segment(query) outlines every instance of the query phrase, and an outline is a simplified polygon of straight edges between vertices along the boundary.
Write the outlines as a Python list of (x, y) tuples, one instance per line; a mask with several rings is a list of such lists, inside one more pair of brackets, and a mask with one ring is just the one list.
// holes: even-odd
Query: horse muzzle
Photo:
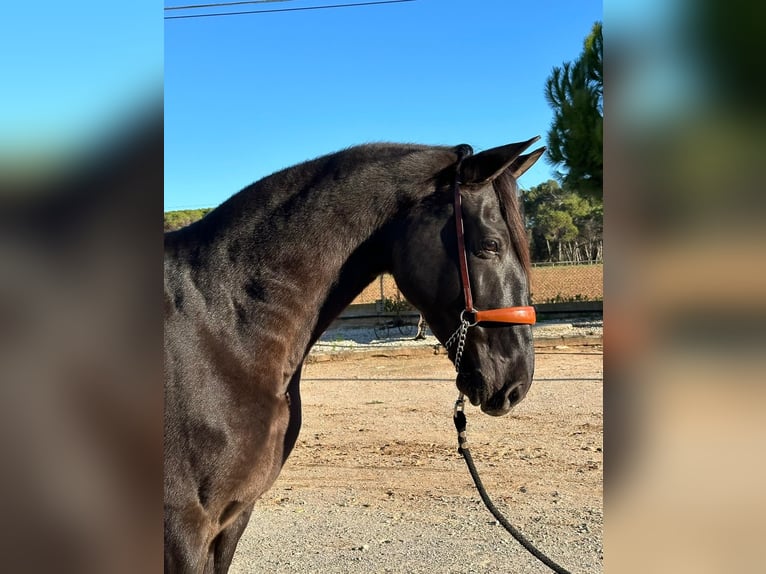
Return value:
[(497, 393), (486, 402), (482, 402), (480, 408), (486, 414), (493, 416), (502, 416), (508, 414), (516, 404), (517, 404), (526, 396), (529, 386), (523, 382), (519, 382), (512, 385), (506, 389)]
[(459, 373), (456, 381), (458, 389), (465, 395), (473, 406), (480, 406), (482, 412), (494, 416), (502, 416), (506, 414), (525, 397), (530, 385), (525, 382), (515, 382), (493, 393), (489, 389), (485, 378), (479, 370), (466, 373)]

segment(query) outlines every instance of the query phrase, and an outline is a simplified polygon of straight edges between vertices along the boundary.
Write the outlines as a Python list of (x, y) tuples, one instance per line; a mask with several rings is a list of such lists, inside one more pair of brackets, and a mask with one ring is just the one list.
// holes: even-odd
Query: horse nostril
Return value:
[(508, 395), (508, 400), (511, 406), (517, 404), (522, 398), (521, 390), (522, 384), (520, 383), (512, 387)]

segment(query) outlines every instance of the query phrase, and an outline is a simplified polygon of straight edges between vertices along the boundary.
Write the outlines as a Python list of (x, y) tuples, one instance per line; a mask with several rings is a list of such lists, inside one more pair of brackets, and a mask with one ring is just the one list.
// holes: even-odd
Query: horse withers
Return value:
[[(280, 171), (245, 188), (197, 222), (165, 236), (165, 572), (226, 573), (256, 500), (272, 485), (295, 444), (301, 423), (300, 378), (302, 364), (310, 348), (332, 321), (379, 273), (391, 272), (405, 297), (418, 308), (440, 342), (446, 343), (464, 321), (466, 283), (473, 285), (472, 305), (481, 310), (528, 305), (529, 252), (514, 181), (538, 159), (545, 148), (522, 154), (538, 138), (473, 154), (470, 146), (437, 147), (403, 144), (374, 144), (354, 147)], [(530, 326), (485, 322), (471, 329), (463, 339), (459, 358), (453, 345), (448, 356), (459, 364), (457, 387), (487, 414), (503, 415), (524, 397), (532, 381), (534, 358)], [(455, 190), (459, 186), (461, 216), (456, 218)]]

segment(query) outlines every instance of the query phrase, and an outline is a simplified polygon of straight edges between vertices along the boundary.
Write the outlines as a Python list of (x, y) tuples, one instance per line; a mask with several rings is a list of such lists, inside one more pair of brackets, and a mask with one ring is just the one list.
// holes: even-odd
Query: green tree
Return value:
[(601, 199), (603, 195), (603, 47), (602, 24), (596, 21), (591, 32), (585, 40), (583, 52), (575, 62), (565, 62), (560, 68), (555, 66), (545, 84), (545, 96), (554, 111), (554, 119), (547, 135), (547, 161), (564, 169), (556, 174), (565, 188), (574, 190), (584, 196)]
[(602, 256), (603, 204), (599, 199), (583, 197), (571, 190), (564, 189), (554, 179), (548, 181), (523, 192), (524, 209), (527, 227), (530, 231), (530, 248), (533, 261), (570, 261), (574, 262), (600, 260)]
[(209, 212), (213, 208), (205, 208), (201, 209), (169, 211), (164, 213), (164, 231), (171, 231), (179, 229), (188, 225), (200, 219)]

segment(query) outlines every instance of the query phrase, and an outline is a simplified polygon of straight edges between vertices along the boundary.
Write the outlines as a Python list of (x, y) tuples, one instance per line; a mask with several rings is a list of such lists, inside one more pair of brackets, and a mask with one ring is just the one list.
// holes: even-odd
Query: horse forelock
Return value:
[(531, 264), (529, 247), (526, 230), (517, 193), (517, 185), (515, 179), (509, 172), (505, 171), (493, 181), (493, 187), (499, 201), (502, 214), (509, 230), (513, 247), (529, 281)]

